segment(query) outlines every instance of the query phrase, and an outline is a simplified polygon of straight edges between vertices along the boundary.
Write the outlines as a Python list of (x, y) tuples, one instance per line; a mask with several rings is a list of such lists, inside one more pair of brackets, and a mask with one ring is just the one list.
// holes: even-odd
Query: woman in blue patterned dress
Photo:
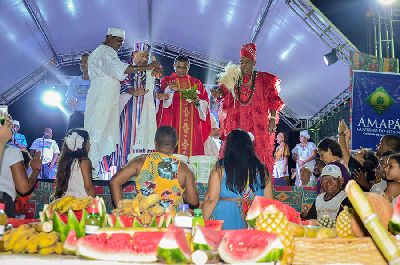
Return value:
[(224, 229), (241, 229), (247, 227), (244, 218), (251, 203), (255, 196), (264, 196), (272, 199), (272, 184), (268, 173), (265, 167), (255, 154), (254, 147), (250, 137), (247, 132), (240, 130), (233, 130), (228, 136), (226, 140), (224, 152), (224, 158), (219, 160), (210, 174), (208, 185), (208, 190), (202, 207), (204, 219), (209, 219), (224, 220)]

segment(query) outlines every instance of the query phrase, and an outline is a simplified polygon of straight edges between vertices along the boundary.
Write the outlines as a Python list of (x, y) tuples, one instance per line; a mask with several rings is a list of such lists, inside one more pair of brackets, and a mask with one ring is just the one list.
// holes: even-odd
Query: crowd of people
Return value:
[[(136, 192), (147, 196), (153, 193), (160, 194), (162, 207), (176, 207), (185, 202), (196, 208), (200, 204), (194, 173), (189, 165), (178, 158), (177, 154), (189, 157), (210, 154), (216, 157), (217, 161), (210, 173), (207, 192), (201, 205), (205, 219), (223, 219), (225, 229), (235, 229), (247, 227), (244, 218), (255, 195), (273, 198), (273, 185), (289, 185), (293, 181), (296, 186), (314, 187), (319, 194), (310, 210), (302, 213), (302, 218), (319, 220), (324, 214), (334, 218), (348, 202), (343, 188), (350, 179), (356, 180), (364, 191), (383, 193), (390, 201), (395, 202), (400, 197), (400, 137), (392, 135), (383, 136), (376, 151), (365, 149), (351, 151), (349, 143), (351, 138), (348, 128), (344, 121), (339, 122), (337, 139), (325, 138), (316, 145), (307, 130), (301, 131), (298, 144), (290, 151), (286, 132), (275, 133), (283, 101), (279, 98), (280, 80), (276, 75), (256, 70), (256, 46), (252, 43), (242, 45), (240, 52), (240, 65), (227, 67), (219, 76), (219, 86), (209, 94), (200, 80), (189, 75), (190, 61), (186, 56), (177, 56), (173, 64), (174, 72), (169, 76), (163, 76), (163, 68), (156, 58), (150, 58), (151, 46), (144, 42), (137, 43), (129, 61), (121, 61), (117, 53), (125, 39), (125, 31), (110, 27), (103, 43), (90, 54), (83, 54), (80, 63), (82, 75), (71, 80), (66, 95), (66, 103), (72, 110), (67, 131), (60, 151), (49, 127), (45, 129), (42, 137), (35, 140), (29, 148), (24, 135), (18, 133), (21, 124), (8, 118), (0, 128), (0, 152), (2, 156), (0, 178), (0, 202), (5, 202), (7, 215), (15, 217), (14, 202), (17, 193), (26, 194), (32, 191), (38, 177), (47, 178), (51, 170), (57, 166), (53, 199), (69, 195), (83, 197), (96, 195), (93, 178), (110, 179), (110, 188), (113, 202), (116, 206), (123, 196), (122, 187), (133, 178)], [(220, 102), (219, 125), (210, 110), (210, 95)], [(289, 172), (289, 159), (296, 161), (296, 168)], [(222, 141), (221, 151), (213, 139), (219, 137)]]

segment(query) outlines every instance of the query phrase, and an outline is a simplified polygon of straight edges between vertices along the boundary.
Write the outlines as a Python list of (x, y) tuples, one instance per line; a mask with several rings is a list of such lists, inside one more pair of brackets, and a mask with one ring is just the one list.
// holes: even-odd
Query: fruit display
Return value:
[(226, 263), (242, 263), (240, 264), (259, 262), (271, 262), (272, 264), (280, 260), (284, 251), (284, 247), (278, 236), (274, 234), (262, 231), (254, 230), (232, 230), (226, 232), (218, 248), (219, 257)]
[(144, 263), (155, 262), (158, 260), (157, 255), (157, 248), (161, 239), (165, 233), (163, 232), (136, 232), (132, 235), (127, 233), (120, 233), (109, 235), (104, 233), (95, 235), (91, 235), (81, 238), (77, 241), (76, 250), (77, 255), (85, 258), (112, 261), (129, 262), (146, 262)]
[(7, 231), (4, 235), (4, 251), (10, 251), (13, 253), (24, 253), (31, 254), (38, 253), (42, 255), (46, 255), (54, 253), (61, 254), (63, 249), (63, 245), (60, 241), (60, 237), (58, 233), (53, 231), (48, 233), (44, 232), (37, 232), (34, 227), (24, 224), (16, 228)]
[(87, 217), (87, 213), (86, 208), (94, 203), (99, 212), (101, 224), (101, 227), (105, 226), (107, 220), (106, 217), (106, 210), (104, 202), (102, 198), (98, 197), (94, 198), (90, 197), (82, 198), (76, 198), (72, 196), (66, 196), (52, 202), (51, 204), (45, 206), (42, 212), (40, 213), (41, 221), (44, 222), (52, 220), (53, 224), (53, 230), (59, 233), (62, 242), (64, 242), (70, 230), (74, 230), (78, 238), (84, 236), (84, 232), (85, 224)]
[(338, 236), (343, 238), (355, 236), (352, 230), (351, 220), (352, 220), (353, 213), (353, 209), (349, 209), (346, 205), (344, 208), (339, 214), (336, 221), (336, 231)]
[(178, 228), (171, 225), (168, 230), (162, 238), (158, 246), (157, 250), (157, 254), (159, 261), (168, 264), (187, 263), (191, 263), (191, 253), (189, 245), (184, 231), (182, 228)]
[(294, 256), (294, 249), (293, 232), (290, 226), (287, 218), (283, 212), (277, 209), (276, 205), (268, 205), (264, 210), (257, 218), (255, 228), (258, 230), (276, 234), (280, 239), (284, 247), (282, 259), (282, 264), (291, 264)]
[(277, 200), (268, 199), (264, 197), (260, 196), (256, 196), (251, 205), (251, 206), (247, 212), (246, 221), (250, 227), (254, 228), (255, 226), (256, 220), (259, 215), (261, 215), (265, 208), (269, 206), (270, 205), (275, 205), (275, 206), (279, 211), (283, 212), (286, 217), (287, 217), (288, 221), (298, 224), (301, 224), (301, 220), (300, 215), (295, 209), (288, 205)]
[(318, 221), (318, 225), (321, 227), (331, 228), (335, 227), (336, 221), (333, 219), (328, 215), (323, 215)]
[(220, 231), (216, 231), (203, 227), (198, 228), (200, 229), (196, 229), (196, 231), (194, 235), (192, 241), (194, 251), (195, 250), (202, 250), (217, 251), (219, 245), (222, 239), (224, 233)]
[(173, 218), (173, 214), (165, 213), (165, 209), (160, 204), (160, 196), (157, 194), (152, 194), (148, 196), (144, 196), (140, 193), (133, 199), (124, 199), (119, 202), (116, 209), (113, 210), (113, 213), (108, 215), (107, 220), (108, 226), (113, 227), (138, 227), (136, 228), (145, 227), (152, 227), (165, 228), (169, 226), (172, 222)]
[(393, 210), (393, 214), (389, 222), (389, 226), (388, 224), (389, 229), (392, 233), (396, 235), (400, 233), (400, 200), (397, 200)]

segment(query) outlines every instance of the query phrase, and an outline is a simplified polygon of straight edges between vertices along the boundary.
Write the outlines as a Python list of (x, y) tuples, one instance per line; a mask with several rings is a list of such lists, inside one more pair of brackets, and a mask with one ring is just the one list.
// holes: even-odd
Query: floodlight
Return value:
[(60, 106), (61, 104), (61, 95), (57, 92), (53, 90), (47, 90), (49, 91), (45, 91), (42, 98), (44, 104), (48, 105), (49, 106)]
[(325, 55), (324, 56), (324, 60), (327, 66), (329, 66), (337, 62), (338, 61), (337, 52), (336, 54), (337, 50), (334, 48), (333, 47), (332, 51)]
[(383, 5), (389, 5), (393, 4), (396, 0), (378, 0), (379, 3)]

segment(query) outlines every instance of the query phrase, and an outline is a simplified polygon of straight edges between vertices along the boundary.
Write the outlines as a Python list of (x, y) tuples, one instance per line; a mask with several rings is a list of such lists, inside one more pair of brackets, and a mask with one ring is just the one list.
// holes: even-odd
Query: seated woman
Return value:
[(36, 152), (30, 164), (32, 171), (28, 178), (24, 163), (24, 159), (20, 150), (12, 145), (5, 145), (3, 158), (0, 163), (0, 203), (5, 203), (5, 212), (8, 217), (15, 218), (15, 212), (14, 201), (16, 197), (16, 191), (22, 195), (26, 195), (31, 192), (37, 180), (37, 178), (41, 170), (42, 165), (40, 152)]
[(56, 176), (56, 185), (54, 195), (55, 199), (69, 195), (81, 198), (89, 196), (95, 197), (95, 190), (92, 181), (92, 165), (88, 155), (90, 148), (90, 141), (88, 132), (82, 129), (72, 129), (67, 132), (62, 149), (58, 165)]
[(135, 158), (128, 162), (128, 164), (113, 176), (110, 182), (111, 193), (114, 204), (117, 206), (122, 197), (122, 186), (135, 176), (136, 191), (141, 193), (145, 196), (152, 194), (158, 194), (161, 198), (161, 203), (164, 208), (169, 208), (170, 205), (177, 209), (184, 201), (194, 207), (198, 206), (199, 200), (193, 172), (186, 163), (173, 156), (173, 153), (177, 145), (177, 136), (174, 128), (167, 126), (162, 126), (157, 129), (155, 137), (155, 152), (146, 155), (142, 155)]
[(224, 220), (224, 229), (239, 229), (247, 227), (244, 218), (251, 203), (255, 196), (264, 196), (268, 198), (273, 198), (271, 180), (264, 165), (260, 161), (255, 154), (254, 147), (250, 137), (247, 132), (240, 130), (231, 131), (226, 140), (224, 152), (224, 158), (219, 160), (210, 174), (208, 185), (208, 190), (202, 207), (204, 219), (213, 219)]
[(337, 215), (343, 210), (343, 206), (349, 206), (350, 203), (345, 192), (342, 187), (344, 182), (341, 170), (338, 166), (334, 165), (328, 165), (323, 168), (320, 178), (323, 192), (317, 196), (315, 201), (307, 214), (303, 219), (321, 219), (324, 215), (328, 215), (332, 220), (336, 220)]

